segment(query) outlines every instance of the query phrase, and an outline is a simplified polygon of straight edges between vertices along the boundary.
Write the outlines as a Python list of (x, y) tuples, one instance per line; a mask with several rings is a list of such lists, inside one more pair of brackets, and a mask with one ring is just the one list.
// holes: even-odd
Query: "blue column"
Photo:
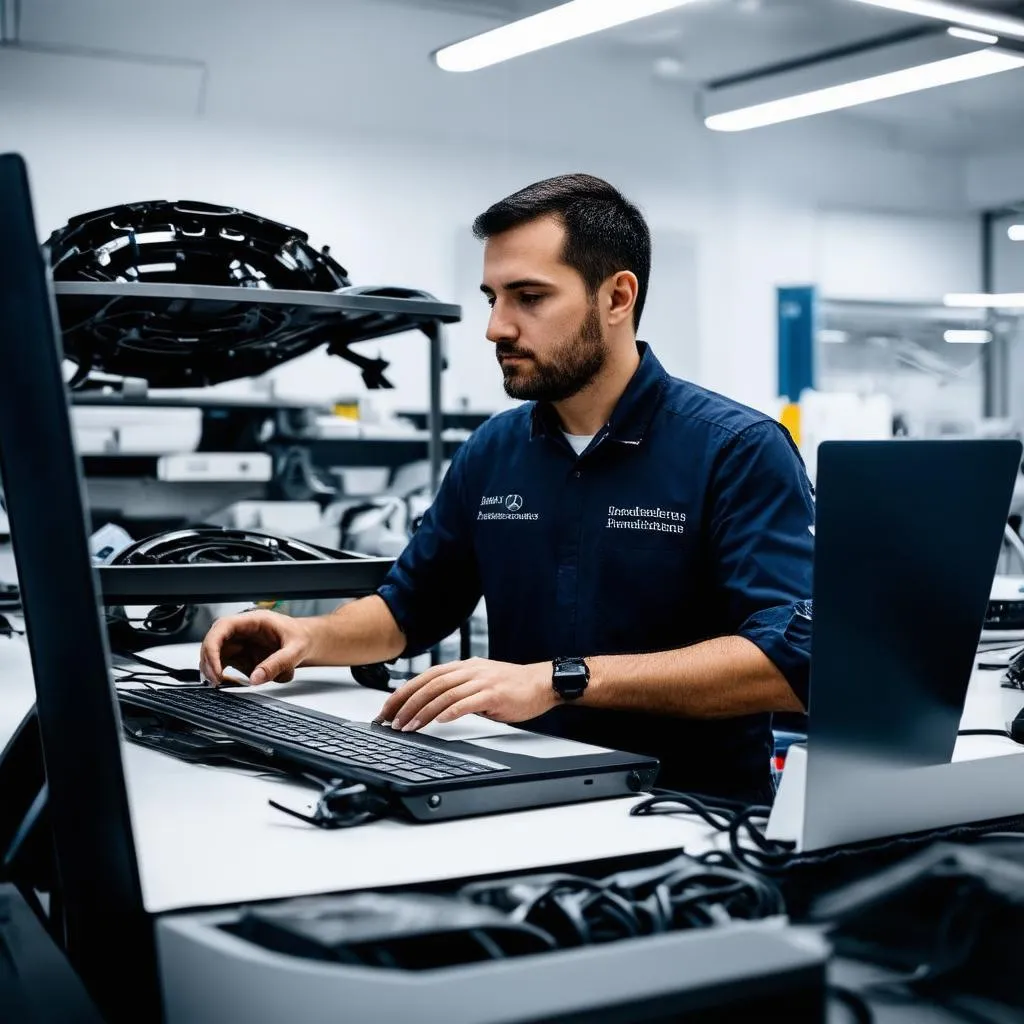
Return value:
[(815, 296), (815, 288), (810, 286), (798, 287), (781, 287), (777, 289), (778, 355), (778, 394), (793, 403), (798, 402), (802, 391), (814, 386)]

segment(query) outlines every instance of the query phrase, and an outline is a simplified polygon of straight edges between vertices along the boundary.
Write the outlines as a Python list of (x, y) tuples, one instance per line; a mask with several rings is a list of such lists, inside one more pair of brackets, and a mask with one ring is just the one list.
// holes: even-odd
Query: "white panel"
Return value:
[[(445, 405), (450, 409), (489, 410), (501, 409), (518, 404), (506, 397), (502, 384), (502, 372), (496, 360), (494, 346), (486, 337), (490, 309), (479, 287), (482, 279), (483, 244), (472, 236), (469, 224), (455, 229), (454, 246), (455, 293), (452, 299), (463, 307), (463, 320), (448, 331), (449, 369), (444, 382)], [(500, 199), (502, 194), (495, 192), (494, 200)]]
[(150, 63), (145, 61), (6, 47), (0, 50), (0, 95), (32, 96), (34, 102), (66, 105), (72, 109), (90, 109), (90, 114), (132, 111), (155, 115), (185, 116), (195, 114), (199, 108), (204, 72), (201, 63)]
[(966, 178), (968, 201), (976, 208), (994, 208), (1020, 202), (1024, 197), (1024, 151), (1018, 148), (1007, 152), (971, 156), (966, 162)]
[(817, 283), (822, 294), (828, 297), (904, 301), (940, 301), (945, 293), (957, 291), (974, 291), (980, 288), (981, 252), (981, 228), (977, 216), (945, 217), (847, 211), (824, 211), (820, 218), (818, 232), (818, 266)]
[(699, 292), (697, 280), (697, 240), (694, 234), (654, 228), (653, 233), (653, 259), (649, 291), (638, 335), (649, 343), (668, 372), (675, 376), (691, 380), (699, 380), (701, 369), (699, 326)]

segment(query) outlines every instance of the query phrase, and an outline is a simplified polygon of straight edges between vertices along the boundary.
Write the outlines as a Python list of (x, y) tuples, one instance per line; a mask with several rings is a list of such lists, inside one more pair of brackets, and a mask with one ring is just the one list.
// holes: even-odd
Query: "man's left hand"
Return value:
[(480, 714), (491, 720), (509, 723), (529, 720), (553, 708), (557, 703), (551, 680), (551, 662), (523, 665), (474, 658), (433, 667), (401, 686), (385, 703), (375, 723), (391, 723), (391, 728), (403, 731), (415, 731), (434, 721), (449, 722), (468, 714)]

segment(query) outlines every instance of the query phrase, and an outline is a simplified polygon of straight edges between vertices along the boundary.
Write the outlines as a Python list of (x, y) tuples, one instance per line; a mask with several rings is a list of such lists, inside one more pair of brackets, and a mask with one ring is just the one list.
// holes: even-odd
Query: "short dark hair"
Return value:
[(472, 232), (479, 239), (486, 239), (546, 215), (558, 215), (567, 230), (562, 260), (579, 272), (592, 295), (610, 275), (625, 270), (632, 272), (638, 279), (638, 293), (633, 316), (634, 328), (638, 327), (646, 298), (651, 267), (651, 242), (649, 228), (641, 212), (608, 182), (587, 174), (577, 173), (558, 176), (534, 183), (497, 202), (475, 219)]

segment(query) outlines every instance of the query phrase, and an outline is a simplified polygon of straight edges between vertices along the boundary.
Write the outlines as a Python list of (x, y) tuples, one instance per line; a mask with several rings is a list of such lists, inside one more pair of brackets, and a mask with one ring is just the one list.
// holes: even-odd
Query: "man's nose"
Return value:
[(515, 341), (518, 337), (518, 331), (513, 322), (503, 315), (496, 305), (491, 312), (486, 333), (487, 339), (493, 343), (504, 341)]

